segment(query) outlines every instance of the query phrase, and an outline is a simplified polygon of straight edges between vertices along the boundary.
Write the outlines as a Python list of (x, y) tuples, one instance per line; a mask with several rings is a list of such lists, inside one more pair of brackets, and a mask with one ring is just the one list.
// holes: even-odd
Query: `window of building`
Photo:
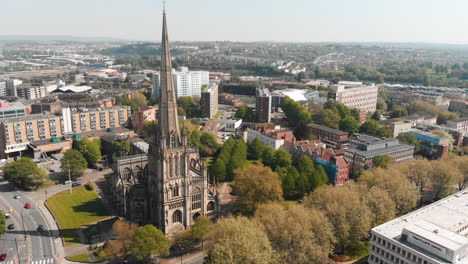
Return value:
[(179, 188), (177, 184), (173, 189), (173, 197), (178, 197), (179, 195)]
[(173, 223), (178, 223), (176, 222), (182, 223), (182, 212), (180, 210), (176, 210), (173, 214)]
[(201, 192), (200, 188), (196, 187), (193, 191), (192, 196), (192, 210), (199, 209), (201, 208), (201, 201), (202, 199)]

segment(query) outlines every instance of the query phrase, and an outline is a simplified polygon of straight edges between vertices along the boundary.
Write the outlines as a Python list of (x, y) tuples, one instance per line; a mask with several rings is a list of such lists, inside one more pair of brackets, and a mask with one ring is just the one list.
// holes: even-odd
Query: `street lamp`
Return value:
[(183, 264), (183, 248), (184, 250), (183, 246), (180, 246), (181, 256), (181, 262), (179, 263)]
[(70, 193), (72, 193), (72, 185), (71, 176), (70, 165), (68, 162), (68, 175), (69, 181)]

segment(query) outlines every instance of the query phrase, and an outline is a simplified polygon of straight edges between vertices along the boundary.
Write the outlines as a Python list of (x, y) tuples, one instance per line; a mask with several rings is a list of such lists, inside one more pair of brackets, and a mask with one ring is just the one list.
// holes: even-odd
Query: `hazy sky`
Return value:
[[(167, 0), (166, 6), (170, 40), (222, 40), (255, 41), (263, 40), (320, 42), (325, 41), (357, 41), (431, 42), (468, 44), (468, 0), (282, 0)], [(67, 35), (93, 37), (115, 37), (136, 40), (160, 40), (162, 9), (162, 0), (0, 0), (0, 35)]]

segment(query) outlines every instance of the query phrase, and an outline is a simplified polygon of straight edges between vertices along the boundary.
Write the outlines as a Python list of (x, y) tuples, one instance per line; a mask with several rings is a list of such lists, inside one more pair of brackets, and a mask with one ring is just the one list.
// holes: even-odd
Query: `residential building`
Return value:
[(16, 91), (17, 97), (23, 98), (29, 100), (34, 99), (38, 99), (46, 96), (47, 94), (46, 87), (44, 86), (33, 86), (30, 84), (23, 84), (16, 86)]
[(468, 264), (468, 210), (466, 210), (468, 198), (468, 191), (462, 191), (457, 193), (407, 214), (399, 217), (388, 222), (373, 228), (371, 231), (369, 256), (367, 260), (369, 264), (380, 264), (384, 263), (393, 264), (409, 263), (407, 264)]
[(11, 79), (7, 78), (6, 81), (7, 96), (11, 96), (16, 97), (17, 95), (16, 87), (19, 85), (21, 85), (23, 82), (21, 80), (15, 79)]
[(410, 132), (418, 139), (420, 149), (421, 149), (420, 153), (424, 156), (428, 158), (434, 159), (438, 159), (443, 158), (448, 156), (449, 149), (451, 143), (449, 138), (440, 135), (420, 130), (415, 129)]
[(218, 84), (213, 82), (209, 84), (209, 87), (205, 89), (201, 92), (200, 105), (201, 112), (201, 116), (207, 118), (213, 118), (216, 113), (217, 113), (218, 109)]
[(235, 132), (237, 128), (239, 128), (240, 127), (242, 123), (242, 119), (227, 119), (225, 120), (221, 120), (224, 124), (224, 131), (229, 132)]
[(448, 110), (454, 112), (464, 113), (468, 108), (468, 101), (464, 100), (451, 100), (449, 106)]
[(272, 98), (271, 94), (268, 88), (264, 87), (259, 87), (256, 91), (256, 100), (255, 111), (257, 122), (262, 123), (269, 123), (271, 120), (271, 116)]
[(291, 141), (295, 140), (294, 134), (291, 130), (287, 129), (282, 129), (279, 125), (275, 125), (270, 123), (266, 123), (264, 124), (258, 124), (251, 128), (247, 128), (246, 133), (247, 131), (247, 144), (251, 144), (254, 139), (257, 138), (262, 142), (264, 146), (271, 146), (276, 149), (278, 149), (287, 141)]
[(410, 145), (400, 143), (398, 139), (383, 139), (364, 134), (355, 133), (349, 139), (349, 148), (345, 150), (345, 159), (350, 165), (350, 170), (352, 175), (359, 171), (371, 169), (373, 166), (373, 161), (376, 156), (389, 155), (394, 163), (402, 163), (407, 161), (413, 159), (415, 147)]
[(157, 120), (156, 118), (157, 112), (157, 107), (149, 106), (141, 106), (138, 111), (133, 114), (132, 121), (132, 125), (133, 129), (143, 129), (145, 125), (146, 122), (151, 122)]
[(209, 71), (189, 71), (187, 67), (181, 67), (180, 71), (173, 71), (173, 80), (176, 91), (177, 97), (188, 96), (192, 97), (193, 96), (200, 96), (201, 94), (202, 86), (206, 86), (209, 85)]
[(463, 117), (461, 118), (460, 118), (452, 120), (447, 120), (446, 124), (448, 128), (449, 127), (452, 128), (466, 132), (468, 132), (468, 117)]
[(0, 79), (0, 97), (3, 97), (8, 95), (7, 88), (7, 81), (2, 79), (1, 77)]
[(332, 99), (336, 101), (340, 102), (352, 109), (357, 109), (372, 113), (375, 112), (377, 103), (378, 91), (378, 86), (374, 85), (365, 85), (360, 82), (339, 82), (338, 85), (333, 86), (331, 91), (328, 94), (328, 99)]
[(410, 116), (404, 117), (404, 119), (412, 123), (412, 126), (413, 128), (417, 126), (417, 124), (423, 124), (432, 125), (436, 125), (437, 117), (426, 117), (414, 115), (412, 116)]
[(157, 98), (159, 97), (160, 89), (160, 76), (158, 72), (157, 74), (153, 74), (153, 95)]
[(128, 125), (130, 114), (130, 108), (127, 106), (115, 106), (117, 107), (94, 109), (77, 109), (63, 108), (61, 114), (55, 115), (40, 114), (18, 117), (0, 118), (0, 157), (5, 158), (13, 156), (19, 152), (27, 150), (29, 145), (39, 141), (58, 139), (72, 134), (77, 135), (89, 132), (98, 131), (123, 127)]
[(149, 142), (148, 154), (133, 155), (116, 160), (113, 165), (114, 173), (110, 180), (111, 191), (113, 196), (112, 204), (117, 213), (140, 225), (152, 224), (169, 237), (174, 238), (177, 233), (191, 227), (199, 216), (216, 217), (218, 212), (218, 199), (217, 190), (208, 179), (207, 166), (204, 159), (200, 157), (198, 149), (187, 145), (186, 134), (179, 129), (176, 97), (172, 71), (172, 65), (167, 31), (166, 16), (164, 11), (163, 16), (163, 30), (161, 46), (161, 78), (160, 101), (158, 113), (158, 124), (154, 131), (155, 135)]
[(238, 107), (244, 103), (237, 98), (236, 99), (234, 95), (226, 93), (222, 93), (220, 94), (219, 95), (219, 102), (220, 104), (224, 104), (233, 105), (234, 107)]
[(30, 114), (30, 110), (27, 106), (20, 102), (14, 102), (0, 101), (0, 118), (20, 117), (23, 116), (28, 115)]
[(316, 124), (309, 124), (310, 131), (314, 135), (320, 140), (325, 143), (329, 147), (336, 149), (342, 149), (347, 148), (348, 144), (349, 137), (347, 133), (343, 131)]

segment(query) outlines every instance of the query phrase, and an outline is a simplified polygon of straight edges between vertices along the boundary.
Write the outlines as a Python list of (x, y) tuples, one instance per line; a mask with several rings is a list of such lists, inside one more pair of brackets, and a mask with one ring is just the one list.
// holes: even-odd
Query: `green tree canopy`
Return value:
[(275, 157), (274, 164), (271, 165), (273, 166), (269, 166), (273, 169), (280, 167), (286, 167), (291, 165), (292, 163), (292, 158), (288, 151), (281, 149), (279, 149), (275, 151)]
[(248, 151), (248, 158), (252, 160), (256, 160), (261, 159), (261, 156), (265, 147), (264, 146), (262, 142), (257, 138), (255, 138), (251, 143), (249, 146)]
[(349, 116), (347, 116), (340, 120), (339, 125), (339, 129), (348, 133), (349, 134), (353, 134), (359, 131), (359, 127), (360, 125), (358, 121), (351, 116), (347, 115)]
[(32, 159), (24, 157), (20, 159), (9, 163), (2, 168), (5, 174), (5, 178), (11, 183), (18, 187), (26, 190), (39, 187), (44, 184), (48, 177), (46, 171), (38, 166)]
[(288, 120), (292, 121), (294, 124), (298, 124), (299, 122), (310, 123), (312, 119), (311, 120), (311, 115), (309, 111), (302, 105), (296, 102), (290, 98), (289, 97), (285, 97), (283, 103), (281, 107), (285, 114)]
[(89, 168), (90, 167), (95, 167), (97, 162), (101, 159), (100, 140), (98, 139), (90, 140), (87, 138), (83, 138), (83, 139), (75, 141), (75, 149), (79, 151), (81, 153), (88, 163)]
[(168, 242), (163, 232), (158, 229), (152, 225), (146, 225), (138, 228), (137, 227), (131, 248), (132, 255), (136, 257), (139, 261), (152, 256), (152, 255), (167, 254), (169, 253), (169, 249)]
[(63, 171), (70, 172), (70, 176), (73, 180), (82, 175), (84, 171), (87, 167), (87, 162), (83, 156), (79, 151), (72, 149), (70, 149), (65, 152), (63, 157), (61, 160), (61, 168)]
[(402, 143), (415, 146), (415, 152), (418, 152), (419, 150), (419, 144), (420, 146), (418, 139), (413, 134), (409, 132), (404, 132), (406, 133), (400, 133), (397, 137), (401, 143)]
[(339, 128), (340, 116), (336, 113), (333, 111), (329, 109), (321, 109), (314, 113), (312, 117), (315, 123), (326, 126), (332, 128), (338, 129)]
[(124, 140), (125, 141), (115, 141), (113, 144), (113, 148), (114, 154), (118, 157), (122, 157), (127, 154), (130, 150), (130, 146), (131, 147), (129, 142)]
[(373, 160), (373, 166), (377, 168), (385, 168), (385, 169), (389, 167), (393, 162), (393, 161), (390, 155), (386, 154), (382, 155), (379, 155), (374, 157)]
[(0, 211), (0, 238), (6, 231), (6, 219), (5, 214), (1, 209)]
[(262, 158), (262, 163), (266, 165), (272, 167), (275, 162), (275, 150), (274, 148), (270, 146), (266, 146), (263, 151), (262, 153), (261, 160)]
[(446, 124), (447, 120), (451, 120), (459, 118), (459, 116), (457, 114), (445, 111), (439, 113), (437, 119), (437, 124)]
[(362, 124), (359, 129), (359, 133), (363, 133), (376, 136), (377, 135), (380, 128), (380, 126), (378, 122), (374, 120), (368, 120)]
[(397, 105), (393, 107), (391, 112), (390, 113), (390, 117), (393, 118), (403, 117), (408, 115), (408, 114), (407, 110), (403, 107), (399, 105)]

